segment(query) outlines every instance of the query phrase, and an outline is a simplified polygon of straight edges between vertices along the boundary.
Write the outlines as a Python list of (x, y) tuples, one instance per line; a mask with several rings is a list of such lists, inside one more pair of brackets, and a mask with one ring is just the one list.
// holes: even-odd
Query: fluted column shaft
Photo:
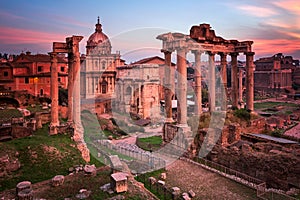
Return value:
[(237, 107), (238, 107), (238, 72), (238, 61), (237, 59), (238, 53), (232, 53), (230, 54), (231, 56), (231, 90), (232, 102), (232, 106)]
[(255, 53), (253, 52), (248, 52), (244, 53), (246, 54), (246, 105), (248, 110), (253, 111), (254, 111), (254, 70), (255, 64), (254, 66), (253, 58)]
[(215, 89), (216, 85), (215, 72), (215, 53), (213, 52), (208, 52), (209, 56), (209, 89), (210, 103), (209, 101), (210, 107), (210, 112), (216, 111), (215, 110), (215, 103), (216, 99), (215, 98), (216, 94)]
[(195, 110), (195, 114), (198, 115), (202, 114), (202, 93), (201, 74), (201, 53), (203, 52), (198, 51), (194, 51), (195, 59), (195, 93), (196, 97), (195, 99), (196, 103)]
[(178, 95), (177, 112), (178, 114), (177, 119), (179, 124), (183, 126), (187, 126), (187, 96), (186, 98), (187, 90), (187, 77), (186, 58), (186, 49), (184, 49), (180, 48), (182, 49), (177, 49), (177, 60), (178, 80)]
[(58, 109), (58, 78), (57, 61), (58, 63), (57, 57), (57, 53), (51, 52), (53, 53), (49, 53), (51, 58), (51, 122), (50, 127), (54, 127), (52, 128), (50, 128), (50, 135), (52, 135), (57, 134), (57, 130), (56, 127), (59, 126)]
[(172, 113), (172, 84), (173, 86), (172, 81), (174, 82), (174, 77), (172, 77), (171, 60), (171, 52), (169, 51), (163, 51), (165, 58), (165, 68), (164, 72), (165, 76), (164, 89), (165, 96), (164, 94), (165, 103), (166, 121), (167, 122), (173, 122)]

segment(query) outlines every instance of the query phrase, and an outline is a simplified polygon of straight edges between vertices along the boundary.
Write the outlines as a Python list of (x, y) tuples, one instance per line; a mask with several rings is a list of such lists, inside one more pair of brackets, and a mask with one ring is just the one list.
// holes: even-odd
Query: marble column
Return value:
[(215, 110), (215, 105), (216, 97), (215, 99), (216, 93), (215, 88), (216, 84), (215, 73), (215, 53), (213, 52), (208, 52), (209, 56), (209, 88), (209, 98), (210, 112), (214, 112)]
[(138, 104), (138, 114), (143, 117), (143, 112), (142, 108), (143, 110), (142, 101), (142, 85), (140, 82), (138, 85), (138, 99), (139, 97)]
[(238, 61), (237, 59), (238, 53), (236, 52), (232, 53), (230, 53), (231, 59), (231, 90), (232, 102), (232, 106), (237, 108), (238, 106), (238, 72)]
[[(74, 81), (73, 64), (74, 60), (74, 56), (72, 52), (68, 53), (68, 108), (67, 112), (68, 120), (68, 124), (72, 125), (73, 123), (73, 95)], [(88, 87), (90, 87), (89, 85)]]
[(164, 52), (165, 60), (165, 65), (164, 76), (165, 80), (164, 85), (164, 94), (165, 92), (164, 98), (165, 102), (166, 122), (168, 123), (173, 122), (172, 113), (172, 95), (171, 80), (172, 82), (171, 73), (171, 53), (170, 51), (162, 50), (163, 54)]
[(227, 54), (222, 52), (223, 53), (219, 53), (219, 54), (221, 58), (221, 81), (223, 85), (223, 87), (221, 89), (221, 109), (222, 111), (226, 111), (227, 109)]
[(193, 52), (195, 56), (195, 96), (195, 115), (201, 115), (202, 113), (202, 93), (201, 74), (201, 56), (202, 52), (198, 51), (193, 51)]
[(178, 94), (177, 113), (178, 113), (177, 118), (178, 124), (181, 126), (187, 126), (187, 96), (186, 98), (187, 90), (187, 76), (186, 57), (186, 49), (182, 48), (178, 49), (177, 50), (177, 60), (178, 80)]
[(243, 71), (240, 67), (239, 69), (239, 74), (238, 72), (239, 76), (238, 75), (239, 79), (239, 97), (238, 100), (239, 98), (239, 103), (242, 107), (243, 99)]
[(89, 151), (84, 140), (84, 131), (81, 120), (81, 106), (80, 85), (80, 59), (79, 46), (79, 42), (84, 38), (81, 36), (74, 36), (67, 38), (66, 41), (72, 52), (74, 57), (73, 68), (73, 77), (74, 81), (73, 94), (73, 113), (74, 131), (73, 140), (77, 143), (77, 147), (81, 153), (83, 158), (86, 162), (90, 162), (90, 156)]
[(49, 134), (52, 135), (54, 135), (58, 133), (57, 130), (57, 126), (59, 126), (58, 109), (58, 76), (57, 61), (58, 63), (57, 57), (57, 53), (51, 52), (50, 54), (49, 52), (51, 59), (51, 85), (50, 83), (51, 91), (51, 117), (50, 130)]
[(254, 54), (256, 53), (252, 52), (247, 52), (245, 53), (246, 57), (246, 105), (247, 109), (251, 111), (252, 113), (254, 110), (254, 70), (255, 66), (253, 60)]

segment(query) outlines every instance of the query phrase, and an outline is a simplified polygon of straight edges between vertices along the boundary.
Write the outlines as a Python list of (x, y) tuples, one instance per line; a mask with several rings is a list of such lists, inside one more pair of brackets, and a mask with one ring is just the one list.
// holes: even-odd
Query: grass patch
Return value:
[[(12, 188), (14, 188), (18, 182), (26, 180), (30, 181), (34, 183), (49, 179), (59, 174), (65, 175), (68, 174), (68, 168), (75, 165), (81, 164), (85, 164), (85, 162), (82, 158), (80, 153), (75, 144), (71, 139), (69, 135), (60, 135), (48, 136), (48, 126), (46, 125), (31, 136), (25, 138), (15, 139), (4, 143), (0, 143), (0, 149), (1, 155), (9, 154), (10, 157), (14, 157), (16, 151), (19, 153), (18, 159), (21, 164), (21, 168), (18, 170), (0, 178), (0, 191)], [(91, 163), (96, 164), (97, 167), (103, 165), (91, 156)]]
[(147, 151), (154, 151), (158, 150), (161, 146), (163, 141), (162, 142), (162, 137), (160, 136), (151, 136), (153, 137), (141, 138), (137, 138), (137, 143), (136, 141), (137, 146), (138, 146), (143, 149)]

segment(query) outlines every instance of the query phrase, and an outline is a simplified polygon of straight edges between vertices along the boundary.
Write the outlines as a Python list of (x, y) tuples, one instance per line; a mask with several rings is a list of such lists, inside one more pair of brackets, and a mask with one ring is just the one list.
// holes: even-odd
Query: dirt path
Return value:
[(284, 133), (284, 135), (292, 136), (293, 137), (300, 139), (300, 123), (298, 123), (298, 124)]
[(225, 178), (219, 175), (206, 170), (198, 166), (196, 166), (181, 160), (178, 160), (168, 167), (167, 172), (166, 186), (171, 187), (179, 187), (182, 192), (187, 192), (192, 189), (196, 193), (196, 197), (192, 199), (219, 199), (217, 200), (228, 199), (242, 200), (249, 199), (256, 199), (256, 191)]

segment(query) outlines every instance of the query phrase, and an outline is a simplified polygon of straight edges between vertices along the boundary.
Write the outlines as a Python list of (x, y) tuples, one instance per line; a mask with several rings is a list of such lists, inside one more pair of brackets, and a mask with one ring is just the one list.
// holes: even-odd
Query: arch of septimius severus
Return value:
[[(177, 118), (178, 125), (187, 126), (187, 77), (186, 54), (191, 51), (195, 57), (195, 67), (196, 65), (195, 75), (196, 114), (202, 114), (201, 93), (201, 54), (206, 53), (208, 54), (209, 58), (208, 80), (210, 101), (209, 106), (211, 112), (215, 111), (216, 103), (216, 83), (215, 60), (215, 56), (218, 54), (221, 58), (221, 79), (225, 88), (227, 84), (226, 72), (227, 60), (227, 55), (231, 56), (231, 82), (231, 92), (232, 106), (238, 107), (240, 96), (238, 86), (238, 62), (237, 58), (240, 53), (243, 53), (246, 57), (246, 108), (251, 111), (253, 111), (254, 89), (254, 67), (253, 58), (254, 54), (251, 47), (254, 41), (249, 41), (227, 40), (215, 35), (209, 24), (201, 24), (198, 26), (193, 26), (190, 30), (190, 34), (186, 35), (181, 33), (167, 33), (157, 36), (157, 39), (162, 40), (162, 51), (165, 56), (166, 71), (165, 74), (171, 75), (166, 78), (165, 101), (166, 108), (167, 122), (172, 121), (172, 111), (171, 100), (172, 94), (175, 90), (175, 80), (174, 72), (171, 67), (171, 54), (176, 51), (177, 53), (177, 69), (179, 74), (177, 83), (179, 108)], [(226, 111), (226, 102), (220, 110)], [(225, 94), (222, 95), (226, 98)]]

